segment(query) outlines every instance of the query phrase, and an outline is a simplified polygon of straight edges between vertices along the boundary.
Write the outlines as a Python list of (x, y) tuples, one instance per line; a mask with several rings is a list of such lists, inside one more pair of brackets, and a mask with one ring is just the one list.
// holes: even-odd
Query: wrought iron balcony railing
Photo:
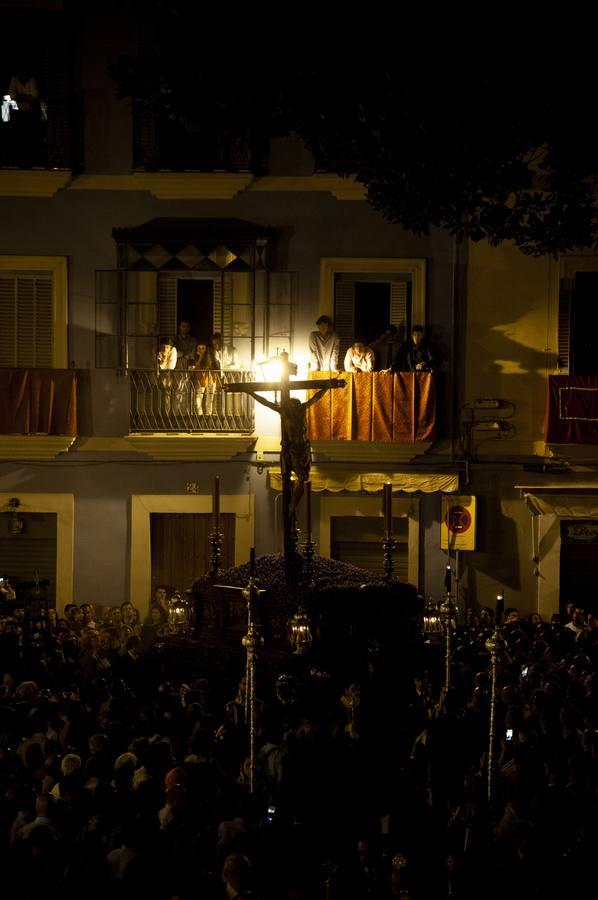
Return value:
[(245, 433), (254, 431), (254, 399), (246, 394), (227, 394), (222, 388), (227, 384), (241, 383), (253, 380), (253, 372), (212, 370), (160, 371), (135, 370), (130, 372), (131, 403), (130, 408), (130, 432), (214, 432)]

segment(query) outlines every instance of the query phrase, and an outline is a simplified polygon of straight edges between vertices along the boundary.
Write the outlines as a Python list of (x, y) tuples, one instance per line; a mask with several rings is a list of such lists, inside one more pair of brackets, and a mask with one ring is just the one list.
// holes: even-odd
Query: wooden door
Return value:
[[(212, 529), (212, 517), (210, 513), (182, 513), (178, 514), (152, 513), (150, 517), (152, 576), (152, 595), (157, 585), (163, 584), (182, 592), (190, 587), (195, 580), (209, 571), (211, 550), (209, 540), (209, 535)], [(234, 540), (235, 516), (232, 512), (220, 515), (220, 529), (223, 534), (222, 551), (222, 568), (234, 566)]]

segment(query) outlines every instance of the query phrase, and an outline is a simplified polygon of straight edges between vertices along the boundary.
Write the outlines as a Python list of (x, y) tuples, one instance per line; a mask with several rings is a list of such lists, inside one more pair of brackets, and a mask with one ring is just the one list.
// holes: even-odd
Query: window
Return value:
[(341, 341), (341, 357), (355, 338), (361, 338), (367, 343), (379, 336), (386, 324), (391, 323), (396, 325), (402, 338), (406, 336), (413, 323), (425, 324), (426, 261), (422, 259), (392, 258), (322, 258), (320, 264), (320, 314), (327, 314), (333, 318)]
[(562, 261), (562, 273), (559, 300), (558, 329), (558, 368), (572, 375), (598, 375), (598, 257), (587, 257), (565, 257)]
[(18, 367), (67, 368), (67, 276), (66, 257), (0, 257), (0, 365), (7, 367)]
[(209, 339), (214, 331), (222, 332), (225, 343), (235, 345), (244, 368), (250, 368), (255, 359), (283, 349), (291, 350), (291, 313), (296, 279), (291, 272), (227, 272), (212, 274), (204, 272), (120, 272), (115, 269), (96, 272), (96, 367), (147, 369), (155, 368), (159, 337), (175, 336), (181, 319), (190, 321), (192, 334), (197, 338)]
[(389, 323), (397, 326), (401, 340), (405, 340), (411, 324), (411, 282), (399, 274), (389, 276), (370, 274), (338, 273), (335, 278), (334, 315), (335, 329), (340, 339), (340, 359), (343, 359), (345, 353), (355, 339), (361, 340), (368, 345), (382, 334)]

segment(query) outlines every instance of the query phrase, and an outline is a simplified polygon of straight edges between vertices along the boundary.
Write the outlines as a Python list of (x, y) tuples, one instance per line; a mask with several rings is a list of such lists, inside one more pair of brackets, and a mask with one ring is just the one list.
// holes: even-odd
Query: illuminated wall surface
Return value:
[[(462, 603), (492, 603), (498, 590), (505, 590), (507, 604), (549, 613), (557, 598), (543, 594), (535, 568), (530, 513), (515, 485), (531, 480), (522, 466), (551, 454), (543, 442), (547, 376), (556, 371), (559, 282), (563, 261), (529, 259), (509, 246), (492, 249), (482, 243), (455, 248), (449, 235), (437, 230), (422, 238), (385, 223), (351, 182), (314, 173), (310, 155), (288, 138), (273, 141), (270, 173), (261, 179), (245, 174), (146, 173), (133, 169), (133, 127), (129, 105), (116, 99), (105, 61), (132, 50), (124, 29), (97, 28), (92, 10), (83, 21), (75, 79), (84, 99), (83, 172), (0, 170), (0, 193), (4, 227), (0, 229), (0, 256), (67, 258), (68, 266), (68, 364), (79, 372), (79, 436), (69, 451), (38, 461), (13, 438), (0, 439), (0, 494), (44, 498), (42, 511), (55, 511), (47, 496), (59, 493), (75, 518), (58, 513), (57, 541), (61, 544), (56, 572), (65, 581), (59, 601), (118, 603), (128, 597), (131, 584), (147, 584), (148, 572), (131, 573), (131, 565), (147, 565), (147, 547), (139, 546), (132, 512), (133, 496), (187, 497), (188, 483), (206, 500), (216, 471), (222, 475), (222, 495), (254, 497), (238, 533), (246, 543), (253, 536), (259, 555), (279, 548), (280, 503), (259, 464), (275, 464), (279, 432), (278, 417), (261, 407), (256, 408), (257, 451), (248, 443), (234, 450), (198, 442), (195, 452), (168, 453), (168, 442), (131, 446), (129, 439), (129, 378), (116, 370), (95, 368), (96, 271), (116, 268), (116, 249), (112, 229), (140, 225), (154, 218), (236, 219), (277, 230), (270, 257), (273, 270), (295, 274), (291, 355), (304, 367), (307, 339), (321, 310), (321, 261), (328, 258), (425, 260), (425, 295), (420, 314), (443, 359), (437, 375), (437, 442), (413, 458), (399, 452), (393, 458), (374, 445), (368, 457), (343, 443), (316, 462), (336, 473), (459, 472), (461, 492), (478, 497), (477, 549), (464, 559)], [(400, 497), (413, 503), (406, 546), (409, 559), (400, 563), (427, 596), (441, 595), (446, 557), (439, 547), (440, 494), (421, 493)], [(464, 448), (472, 461), (466, 483), (458, 411), (482, 397), (498, 398), (508, 428), (475, 432)], [(315, 540), (328, 548), (331, 534), (320, 535), (320, 496), (314, 495)], [(558, 583), (559, 547), (547, 548)], [(358, 513), (362, 496), (339, 492)], [(131, 598), (143, 606), (148, 596)]]

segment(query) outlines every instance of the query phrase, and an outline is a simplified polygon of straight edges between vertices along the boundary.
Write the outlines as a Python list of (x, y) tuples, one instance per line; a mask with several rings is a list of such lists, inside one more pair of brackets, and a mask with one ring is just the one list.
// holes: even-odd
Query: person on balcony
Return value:
[(221, 368), (213, 347), (209, 344), (201, 341), (197, 345), (195, 359), (189, 367), (197, 372), (195, 383), (195, 410), (198, 416), (212, 416), (214, 412), (214, 400), (218, 379), (218, 373)]
[(308, 366), (311, 370), (320, 371), (338, 371), (340, 340), (338, 336), (334, 331), (332, 319), (326, 315), (322, 315), (316, 320), (317, 330), (310, 333), (309, 338), (309, 347), (310, 357)]
[[(224, 344), (221, 332), (215, 332), (212, 336), (212, 345), (217, 361), (218, 359), (220, 369), (226, 372), (240, 372), (243, 367), (236, 347), (231, 344)], [(222, 410), (224, 414), (238, 417), (242, 415), (243, 395), (238, 393), (225, 394), (218, 390), (217, 407)], [(236, 382), (243, 378), (239, 375), (232, 374), (223, 377), (222, 381), (227, 383)]]
[(374, 352), (370, 349), (361, 341), (357, 340), (349, 348), (345, 354), (344, 365), (344, 370), (348, 372), (373, 372), (375, 367), (375, 359)]
[(388, 324), (380, 336), (375, 340), (369, 344), (369, 349), (374, 352), (376, 360), (376, 371), (390, 371), (396, 363), (398, 358), (401, 346), (401, 342), (398, 335), (398, 330), (396, 326), (392, 324)]
[(8, 90), (11, 102), (16, 105), (11, 110), (10, 121), (14, 145), (14, 162), (23, 168), (27, 168), (40, 163), (41, 138), (40, 124), (41, 122), (39, 96), (37, 81), (30, 71), (24, 69), (11, 78)]
[(183, 370), (187, 369), (191, 363), (195, 362), (198, 341), (191, 333), (191, 326), (189, 321), (185, 320), (181, 320), (179, 324), (178, 332), (174, 342), (174, 346), (177, 352), (177, 361), (176, 368)]
[(437, 354), (435, 349), (431, 343), (424, 337), (424, 330), (422, 325), (414, 325), (412, 329), (411, 339), (405, 343), (401, 349), (397, 363), (392, 371), (410, 371), (433, 372), (437, 361)]
[(173, 401), (174, 377), (171, 372), (176, 368), (177, 360), (177, 351), (175, 347), (172, 338), (167, 337), (161, 339), (157, 359), (159, 374), (159, 383), (161, 390), (162, 410), (168, 417), (172, 411)]
[(211, 342), (215, 357), (219, 364), (220, 370), (237, 370), (242, 369), (242, 367), (237, 349), (231, 344), (224, 344), (221, 332), (216, 332), (212, 334)]

